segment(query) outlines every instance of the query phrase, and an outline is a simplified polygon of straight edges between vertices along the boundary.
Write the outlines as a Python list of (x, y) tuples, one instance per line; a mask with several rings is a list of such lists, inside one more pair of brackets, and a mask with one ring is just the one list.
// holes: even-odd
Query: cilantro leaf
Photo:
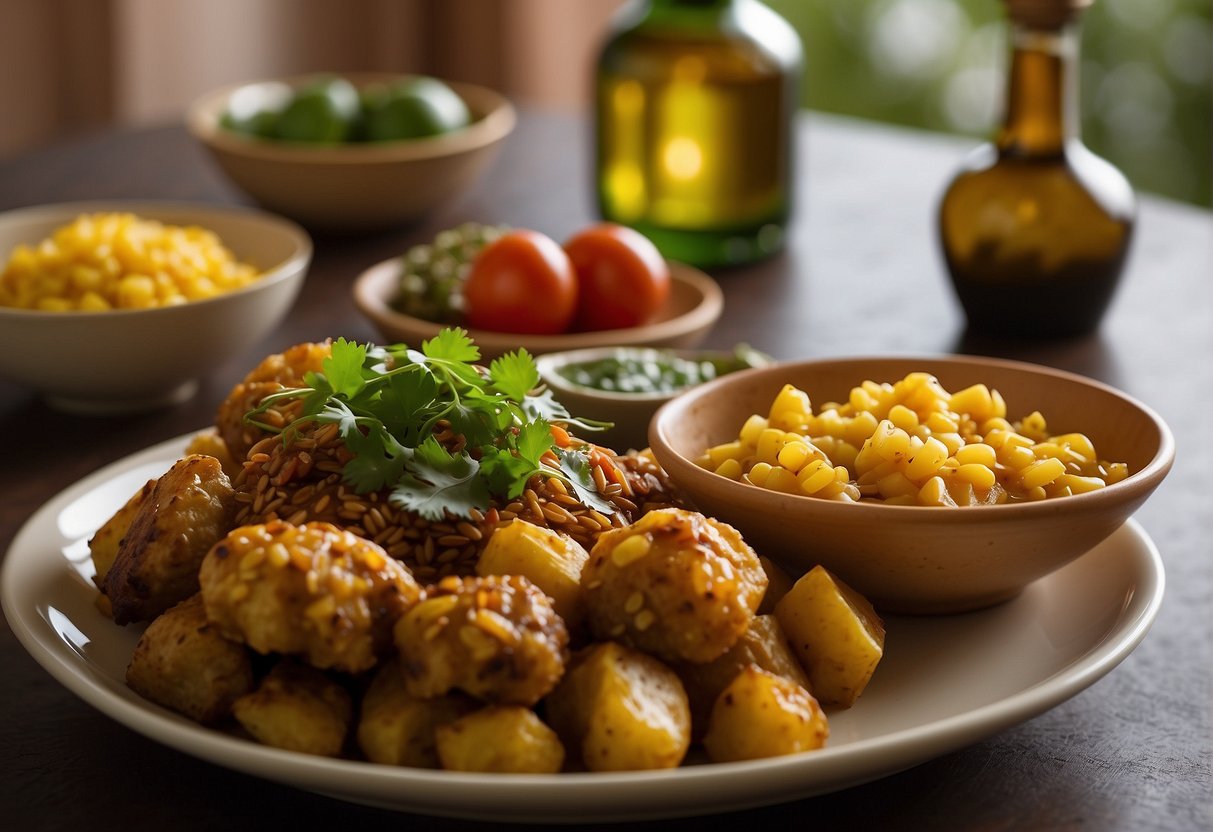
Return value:
[(367, 357), (367, 347), (339, 338), (331, 346), (331, 354), (323, 360), (322, 365), (325, 379), (335, 395), (341, 395), (349, 399), (354, 398), (364, 387), (363, 367)]
[(484, 511), (490, 506), (490, 495), (486, 484), (479, 474), (480, 464), (465, 451), (453, 456), (432, 435), (417, 447), (408, 452), (409, 459), (403, 473), (389, 497), (391, 501), (430, 520), (442, 520), (448, 512), (457, 516), (467, 516), (473, 508)]
[(539, 386), (540, 376), (533, 359), (524, 347), (495, 359), (490, 365), (489, 375), (494, 387), (516, 402), (523, 402), (531, 391)]
[(466, 330), (459, 328), (445, 328), (436, 337), (422, 342), (422, 352), (427, 358), (450, 362), (473, 363), (479, 361), (480, 353)]
[(599, 494), (593, 478), (590, 462), (586, 454), (568, 449), (556, 448), (555, 452), (559, 461), (561, 470), (572, 487), (577, 498), (582, 504), (609, 516), (617, 512), (618, 508), (605, 497)]
[(527, 396), (520, 404), (523, 412), (528, 419), (536, 420), (540, 419), (563, 424), (589, 431), (600, 431), (610, 428), (614, 423), (588, 419), (572, 416), (560, 401), (556, 400), (551, 390), (545, 388), (543, 391)]

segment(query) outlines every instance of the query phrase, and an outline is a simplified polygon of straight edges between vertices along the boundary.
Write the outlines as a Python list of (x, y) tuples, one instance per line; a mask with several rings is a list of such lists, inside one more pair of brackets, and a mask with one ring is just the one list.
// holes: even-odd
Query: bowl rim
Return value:
[(627, 346), (638, 345), (634, 335), (642, 329), (645, 333), (645, 340), (653, 341), (671, 337), (711, 325), (720, 317), (724, 303), (723, 291), (718, 283), (705, 273), (689, 265), (674, 261), (667, 261), (671, 271), (671, 280), (687, 286), (698, 295), (698, 301), (692, 309), (673, 318), (633, 328), (563, 333), (552, 335), (506, 333), (470, 328), (460, 324), (448, 324), (430, 321), (400, 312), (390, 306), (389, 295), (396, 283), (401, 254), (367, 267), (356, 279), (352, 288), (355, 304), (364, 315), (377, 325), (385, 325), (395, 328), (404, 327), (430, 333), (421, 337), (432, 337), (444, 328), (461, 325), (480, 346), (498, 347), (502, 340), (511, 340), (523, 347), (531, 345), (545, 354), (615, 344)]
[[(439, 79), (452, 88), (478, 117), (465, 127), (434, 136), (393, 141), (326, 145), (296, 144), (242, 136), (222, 128), (218, 121), (226, 102), (238, 91), (255, 86), (284, 83), (295, 88), (323, 73), (309, 73), (239, 82), (206, 92), (193, 100), (186, 109), (185, 120), (187, 128), (194, 137), (210, 148), (252, 159), (288, 164), (317, 165), (355, 165), (394, 164), (440, 158), (479, 149), (502, 140), (512, 132), (517, 122), (517, 112), (508, 98), (483, 85)], [(420, 77), (418, 73), (362, 72), (333, 73), (359, 86), (374, 82)]]
[[(680, 487), (678, 473), (702, 476), (716, 477), (730, 498), (741, 504), (758, 496), (784, 506), (790, 511), (813, 509), (832, 519), (848, 516), (878, 523), (877, 517), (899, 515), (914, 522), (944, 521), (955, 524), (979, 524), (995, 517), (1005, 521), (1021, 514), (1024, 518), (1049, 515), (1110, 500), (1150, 494), (1165, 477), (1174, 463), (1175, 441), (1169, 426), (1153, 408), (1131, 395), (1104, 382), (1069, 371), (1023, 361), (966, 354), (942, 354), (893, 353), (878, 355), (848, 355), (779, 362), (770, 366), (739, 371), (687, 390), (660, 406), (650, 422), (649, 439), (651, 449), (676, 486)], [(952, 511), (933, 506), (889, 504), (877, 501), (843, 502), (766, 490), (716, 474), (675, 450), (666, 436), (676, 413), (721, 387), (739, 383), (757, 374), (776, 375), (790, 367), (801, 368), (832, 365), (861, 364), (889, 360), (919, 363), (923, 371), (931, 372), (930, 363), (976, 368), (987, 367), (1052, 376), (1074, 384), (1097, 389), (1122, 400), (1140, 412), (1157, 428), (1159, 444), (1152, 458), (1139, 470), (1118, 482), (1099, 489), (1062, 498), (999, 504)]]
[[(302, 226), (280, 215), (250, 207), (231, 204), (147, 199), (139, 200), (118, 199), (114, 200), (89, 200), (35, 205), (0, 212), (0, 227), (53, 219), (60, 216), (65, 224), (84, 213), (132, 213), (143, 219), (163, 221), (159, 215), (204, 212), (262, 221), (292, 241), (294, 251), (286, 259), (264, 270), (261, 277), (247, 285), (212, 296), (176, 306), (160, 306), (138, 309), (119, 309), (96, 311), (72, 311), (58, 312), (0, 306), (0, 316), (55, 321), (117, 318), (158, 312), (171, 309), (197, 308), (213, 304), (230, 302), (238, 297), (267, 289), (279, 283), (304, 274), (313, 255), (314, 245), (311, 237)], [(192, 223), (207, 228), (205, 220)], [(0, 252), (6, 260), (10, 252)]]
[[(604, 345), (557, 351), (540, 355), (535, 358), (537, 368), (544, 382), (553, 389), (620, 403), (649, 404), (663, 402), (706, 382), (667, 392), (645, 392), (631, 393), (615, 391), (607, 391), (582, 385), (567, 379), (559, 373), (559, 368), (585, 361), (589, 361), (619, 353), (641, 353), (648, 352), (669, 353), (688, 360), (715, 356), (722, 357), (733, 356), (732, 352), (726, 349), (699, 348), (681, 349), (628, 344), (624, 345)], [(729, 375), (743, 370), (734, 370)]]

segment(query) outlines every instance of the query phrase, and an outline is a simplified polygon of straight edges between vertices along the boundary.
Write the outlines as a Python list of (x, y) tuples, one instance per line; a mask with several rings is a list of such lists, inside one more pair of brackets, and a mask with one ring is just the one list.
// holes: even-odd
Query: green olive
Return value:
[(277, 119), (274, 129), (274, 137), (286, 141), (334, 144), (348, 140), (354, 131), (360, 112), (360, 100), (358, 92), (350, 82), (342, 78), (326, 77), (298, 89)]
[(389, 141), (424, 137), (442, 134), (465, 126), (471, 122), (471, 114), (465, 102), (446, 84), (436, 79), (425, 77), (415, 77), (384, 88), (370, 89), (363, 94), (364, 118), (364, 136), (371, 141)]

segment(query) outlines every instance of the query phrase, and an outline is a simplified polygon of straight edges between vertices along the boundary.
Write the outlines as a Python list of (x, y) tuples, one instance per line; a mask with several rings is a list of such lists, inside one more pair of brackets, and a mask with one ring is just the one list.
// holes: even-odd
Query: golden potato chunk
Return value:
[(723, 762), (756, 759), (785, 755), (822, 748), (829, 734), (827, 718), (816, 700), (804, 689), (790, 680), (752, 665), (741, 671), (719, 696), (712, 710), (708, 730), (703, 742), (707, 754), (713, 762)]
[(212, 456), (218, 459), (224, 472), (233, 481), (242, 469), (242, 464), (233, 458), (224, 440), (218, 434), (215, 429), (207, 429), (195, 434), (186, 447), (186, 454), (195, 454)]
[(239, 723), (254, 739), (265, 745), (314, 755), (335, 757), (341, 754), (351, 724), (352, 704), (349, 694), (342, 686), (319, 670), (291, 659), (284, 659), (274, 666), (255, 691), (239, 698), (233, 703), (232, 712)]
[(564, 622), (557, 615), (548, 596), (523, 576), (497, 576), (462, 578), (452, 576), (427, 589), (427, 597), (397, 622), (394, 633), (409, 693), (422, 698), (437, 697), (455, 688), (490, 702), (533, 706), (554, 687), (564, 671), (568, 634)]
[(112, 617), (112, 607), (103, 589), (105, 578), (117, 556), (122, 540), (126, 536), (133, 521), (140, 508), (151, 496), (155, 488), (156, 480), (149, 481), (137, 492), (113, 515), (102, 525), (88, 542), (91, 557), (94, 567), (93, 583), (101, 590), (96, 599), (97, 608), (104, 614)]
[(473, 712), (451, 722), (440, 725), (436, 728), (437, 752), (443, 769), (462, 771), (519, 773), (558, 773), (563, 765), (564, 749), (556, 733), (539, 719), (533, 710), (519, 706), (491, 706)]
[(615, 642), (596, 643), (577, 656), (562, 682), (545, 701), (545, 714), (571, 754), (578, 755), (585, 767), (593, 771), (644, 770), (678, 767), (690, 746), (690, 714), (686, 694), (676, 673), (655, 658)]
[(630, 526), (602, 534), (581, 574), (590, 630), (597, 638), (617, 640), (670, 661), (708, 662), (725, 652), (747, 628), (767, 586), (767, 578), (755, 553), (732, 527), (698, 513), (675, 508), (653, 510)]
[(254, 682), (250, 659), (246, 648), (221, 637), (213, 626), (208, 623), (200, 595), (196, 595), (162, 613), (147, 628), (138, 642), (126, 671), (126, 681), (131, 688), (145, 698), (204, 724), (215, 723), (228, 716), (234, 701), (252, 690)]
[(212, 547), (203, 561), (199, 579), (208, 616), (224, 636), (245, 643), (258, 652), (298, 655), (317, 668), (356, 672), (367, 670), (392, 653), (391, 628), (399, 617), (421, 597), (421, 589), (405, 566), (387, 555), (380, 546), (327, 523), (317, 522), (296, 526), (280, 520), (266, 524), (238, 527)]
[(822, 567), (818, 565), (801, 577), (776, 607), (775, 614), (787, 635), (790, 644), (809, 676), (813, 693), (822, 704), (850, 707), (860, 695), (870, 680), (883, 654), (885, 632), (883, 623), (868, 600)]
[(149, 496), (140, 503), (120, 543), (112, 564), (107, 571), (101, 588), (110, 601), (115, 621), (120, 624), (151, 620), (172, 606), (194, 595), (199, 589), (198, 570), (206, 553), (230, 528), (235, 508), (235, 493), (218, 460), (207, 455), (190, 455), (180, 460), (158, 479)]
[(425, 699), (416, 698), (407, 692), (402, 671), (398, 661), (394, 659), (381, 665), (362, 699), (357, 734), (358, 744), (369, 761), (382, 764), (428, 768), (439, 768), (435, 734), (436, 727), (454, 720), (477, 707), (474, 699), (457, 694)]
[(523, 575), (550, 597), (556, 610), (570, 630), (577, 630), (584, 617), (580, 581), (581, 571), (589, 555), (583, 547), (571, 538), (552, 529), (516, 519), (501, 526), (494, 531), (478, 560), (476, 570), (478, 575)]
[(680, 663), (674, 666), (684, 684), (691, 708), (693, 732), (696, 737), (701, 737), (706, 730), (711, 711), (720, 694), (742, 670), (752, 665), (786, 679), (811, 691), (810, 681), (799, 661), (791, 651), (781, 625), (773, 615), (759, 615), (754, 618), (745, 633), (721, 656), (706, 664)]

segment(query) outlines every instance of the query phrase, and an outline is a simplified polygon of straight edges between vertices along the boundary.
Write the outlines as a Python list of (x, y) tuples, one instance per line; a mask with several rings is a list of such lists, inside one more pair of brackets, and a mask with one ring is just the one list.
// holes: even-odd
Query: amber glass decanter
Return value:
[(972, 335), (1060, 337), (1086, 335), (1097, 328), (1117, 288), (1130, 241), (1136, 209), (1134, 193), (1128, 181), (1115, 167), (1090, 152), (1080, 141), (1077, 109), (1078, 15), (1092, 0), (1004, 0), (1011, 22), (1011, 56), (1004, 121), (993, 145), (978, 148), (946, 191), (939, 217), (942, 250)]
[(748, 262), (781, 249), (792, 200), (794, 124), (803, 59), (799, 39), (789, 24), (758, 0), (643, 0), (627, 7), (600, 52), (596, 81), (596, 189), (602, 217), (632, 226), (649, 236), (667, 257), (703, 266)]

